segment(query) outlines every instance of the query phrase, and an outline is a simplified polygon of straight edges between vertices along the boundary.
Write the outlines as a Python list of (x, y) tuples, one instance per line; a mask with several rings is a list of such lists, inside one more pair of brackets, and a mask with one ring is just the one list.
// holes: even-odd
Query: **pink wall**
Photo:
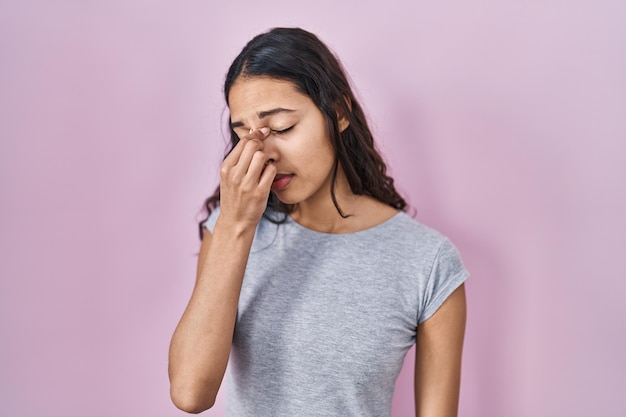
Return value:
[[(249, 37), (272, 26), (302, 26), (316, 32), (338, 52), (352, 76), (399, 185), (419, 212), (419, 219), (445, 232), (458, 244), (473, 275), (468, 285), (470, 306), (460, 414), (467, 417), (584, 416), (625, 416), (626, 404), (623, 400), (626, 352), (626, 217), (626, 4), (622, 0), (517, 2), (509, 1), (422, 1), (344, 2), (321, 0), (303, 6), (287, 1), (185, 2), (118, 0), (92, 2), (0, 1), (0, 416), (16, 417), (182, 416), (169, 402), (166, 368), (169, 338), (191, 290), (198, 246), (195, 221), (202, 199), (216, 186), (216, 171), (224, 146), (221, 133), (221, 83), (228, 65)], [(411, 368), (405, 368), (398, 383), (393, 416), (411, 416)], [(206, 415), (221, 416), (221, 403)]]

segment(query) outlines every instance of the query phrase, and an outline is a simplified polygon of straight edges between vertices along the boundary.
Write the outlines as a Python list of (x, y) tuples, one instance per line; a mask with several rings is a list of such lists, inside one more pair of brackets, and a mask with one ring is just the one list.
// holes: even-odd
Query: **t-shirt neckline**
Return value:
[(296, 221), (288, 214), (286, 214), (286, 222), (296, 228), (304, 231), (310, 234), (315, 236), (326, 237), (344, 237), (355, 236), (363, 234), (377, 231), (393, 223), (405, 213), (399, 209), (395, 214), (390, 217), (382, 222), (370, 227), (352, 232), (340, 233), (335, 233), (323, 232), (312, 229), (302, 225)]

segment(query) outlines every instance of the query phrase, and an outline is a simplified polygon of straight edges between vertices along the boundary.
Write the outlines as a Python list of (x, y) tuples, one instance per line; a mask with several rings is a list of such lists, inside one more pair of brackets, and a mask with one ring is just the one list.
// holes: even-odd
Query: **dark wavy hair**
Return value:
[[(299, 28), (274, 28), (268, 32), (255, 36), (244, 48), (231, 65), (226, 76), (224, 91), (227, 105), (230, 90), (234, 82), (240, 77), (264, 76), (291, 82), (301, 93), (310, 97), (324, 115), (329, 136), (335, 155), (331, 186), (331, 198), (341, 217), (348, 217), (341, 209), (336, 199), (334, 189), (338, 166), (342, 166), (353, 194), (370, 196), (396, 209), (406, 210), (407, 204), (395, 189), (393, 179), (386, 174), (386, 166), (376, 147), (364, 113), (354, 95), (340, 62), (323, 42), (311, 33)], [(220, 196), (219, 185), (214, 193), (204, 201), (205, 217), (200, 223), (200, 237), (203, 238), (203, 225), (213, 209), (219, 205)], [(270, 193), (266, 207), (287, 214), (294, 210), (294, 206), (281, 203), (274, 193)], [(338, 122), (338, 114), (346, 116), (350, 125), (341, 133)], [(227, 153), (231, 151), (240, 140), (229, 124), (231, 146)], [(267, 217), (275, 221), (275, 217)]]

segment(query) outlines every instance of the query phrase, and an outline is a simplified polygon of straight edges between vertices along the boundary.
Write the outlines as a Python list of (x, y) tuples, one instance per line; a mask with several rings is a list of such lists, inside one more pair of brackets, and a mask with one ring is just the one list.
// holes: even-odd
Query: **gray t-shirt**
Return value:
[[(276, 225), (263, 218), (258, 226), (247, 265), (240, 297), (234, 337), (226, 381), (228, 388), (226, 414), (233, 417), (390, 416), (394, 386), (406, 353), (415, 342), (417, 326), (431, 316), (443, 302), (468, 276), (457, 251), (447, 238), (418, 222), (403, 212), (373, 228), (349, 234), (326, 234), (307, 229), (289, 218), (284, 224)], [(219, 207), (211, 215), (205, 226), (211, 231), (219, 214)]]

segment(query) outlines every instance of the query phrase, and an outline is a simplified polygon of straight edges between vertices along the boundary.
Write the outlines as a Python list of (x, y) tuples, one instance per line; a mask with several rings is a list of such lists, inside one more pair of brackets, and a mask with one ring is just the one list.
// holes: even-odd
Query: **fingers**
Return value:
[(245, 137), (252, 139), (257, 139), (262, 140), (266, 138), (270, 131), (271, 130), (267, 127), (263, 127), (254, 131), (252, 128), (248, 136)]
[(263, 151), (264, 145), (263, 141), (269, 133), (269, 128), (262, 128), (257, 130), (253, 131), (242, 139), (224, 161), (221, 171), (222, 182), (234, 184), (241, 184), (245, 182), (252, 182), (256, 185), (268, 159)]
[[(250, 142), (257, 143), (255, 144), (260, 145), (257, 150), (261, 150), (263, 147), (263, 141), (268, 135), (271, 129), (265, 127), (255, 130), (251, 130), (250, 134), (244, 136), (234, 148), (230, 152), (224, 160), (224, 164), (232, 167), (238, 165), (240, 161), (242, 155)], [(249, 157), (246, 160), (241, 162), (249, 163)]]
[(232, 169), (235, 173), (235, 175), (244, 175), (252, 168), (251, 166), (256, 154), (258, 160), (263, 154), (263, 143), (257, 140), (249, 140), (244, 149), (237, 162)]
[(241, 140), (223, 162), (221, 170), (220, 193), (220, 203), (224, 214), (228, 212), (234, 220), (257, 224), (265, 209), (272, 182), (276, 174), (276, 169), (272, 163), (268, 164), (269, 157), (264, 151), (264, 141), (269, 133), (269, 128), (263, 128), (252, 132)]
[(260, 176), (265, 166), (268, 162), (268, 157), (263, 151), (259, 150), (253, 154), (250, 162), (247, 169), (246, 175), (248, 175), (252, 178), (258, 179)]
[(272, 183), (277, 173), (277, 170), (273, 163), (274, 162), (269, 162), (262, 171), (259, 183), (260, 189), (267, 190), (268, 194), (271, 187)]
[(246, 148), (242, 154), (237, 164), (243, 170), (245, 167), (245, 172), (250, 174), (256, 179), (258, 178), (267, 160), (266, 155), (262, 152), (264, 148), (264, 140), (268, 135), (271, 129), (264, 127), (255, 131), (251, 129), (251, 133), (247, 136), (247, 140), (256, 145), (255, 147), (250, 146), (250, 149)]

